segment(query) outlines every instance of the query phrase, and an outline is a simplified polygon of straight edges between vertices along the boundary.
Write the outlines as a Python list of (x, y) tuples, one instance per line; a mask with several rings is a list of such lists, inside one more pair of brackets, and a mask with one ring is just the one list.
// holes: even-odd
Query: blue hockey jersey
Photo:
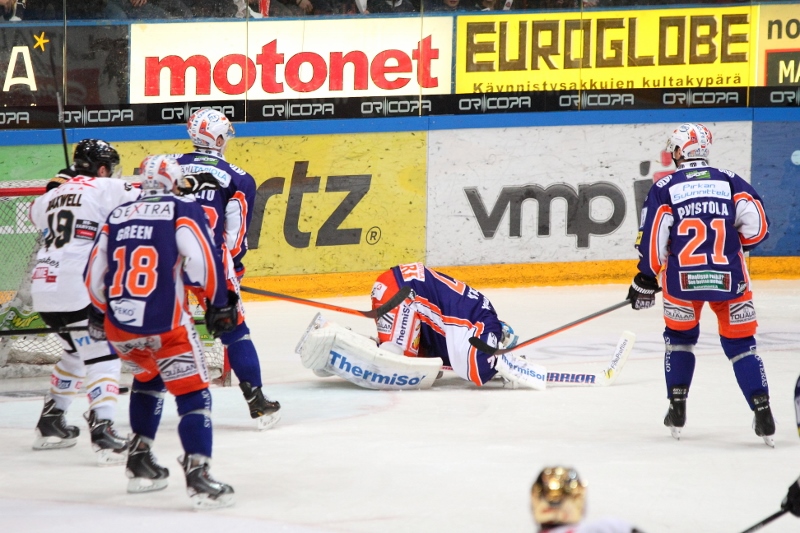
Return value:
[(666, 282), (666, 290), (675, 297), (687, 300), (722, 301), (735, 298), (748, 290), (750, 281), (743, 252), (753, 248), (768, 238), (768, 220), (762, 200), (753, 187), (734, 172), (711, 167), (704, 161), (688, 161), (681, 164), (676, 172), (663, 178), (652, 186), (647, 196), (641, 216), (641, 224), (636, 244), (640, 259), (638, 265), (639, 270), (646, 275), (657, 276), (663, 270), (662, 284)]
[(214, 306), (227, 306), (228, 297), (220, 248), (215, 245), (202, 207), (192, 199), (166, 194), (152, 194), (122, 205), (111, 212), (94, 245), (86, 268), (85, 279), (93, 306), (105, 312), (112, 325), (124, 331), (142, 335), (163, 333), (176, 328), (190, 320), (185, 300), (184, 278), (193, 284), (201, 287)]
[(243, 270), (242, 260), (247, 251), (247, 232), (251, 221), (256, 191), (256, 183), (252, 176), (238, 167), (228, 162), (217, 151), (198, 149), (193, 153), (173, 155), (181, 166), (184, 174), (194, 174), (205, 172), (212, 174), (220, 184), (220, 190), (207, 190), (195, 195), (198, 203), (203, 206), (214, 234), (215, 241), (218, 246), (226, 245), (232, 256), (235, 270), (239, 272)]

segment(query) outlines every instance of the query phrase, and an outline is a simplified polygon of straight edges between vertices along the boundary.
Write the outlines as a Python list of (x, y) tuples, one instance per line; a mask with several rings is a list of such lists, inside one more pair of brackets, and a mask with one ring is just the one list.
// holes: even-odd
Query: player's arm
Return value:
[(108, 234), (109, 228), (107, 224), (104, 224), (92, 249), (89, 256), (89, 260), (84, 271), (84, 280), (89, 293), (92, 306), (101, 311), (105, 312), (107, 305), (105, 290), (105, 276), (108, 269), (107, 246), (108, 248)]
[(734, 188), (735, 219), (734, 224), (738, 231), (743, 248), (746, 252), (751, 250), (769, 237), (769, 221), (763, 205), (763, 201), (754, 188), (737, 176), (731, 181)]
[(254, 179), (248, 173), (235, 181), (236, 188), (225, 207), (225, 242), (232, 256), (237, 276), (243, 274), (244, 268), (242, 260), (247, 251), (247, 232), (252, 216), (252, 209), (254, 202), (256, 190)]
[(199, 204), (186, 203), (187, 208), (176, 220), (176, 240), (179, 252), (184, 259), (184, 274), (190, 283), (200, 286), (203, 290), (205, 297), (210, 300), (212, 305), (222, 307), (228, 305), (228, 293), (224, 273), (224, 269), (219, 249), (215, 245), (204, 213)]
[(631, 307), (636, 310), (651, 308), (655, 302), (655, 295), (658, 289), (657, 276), (667, 258), (670, 231), (674, 220), (671, 207), (667, 202), (661, 199), (662, 194), (658, 184), (654, 184), (647, 196), (641, 215), (641, 223), (635, 244), (639, 257), (638, 272), (630, 285), (627, 298), (631, 303)]

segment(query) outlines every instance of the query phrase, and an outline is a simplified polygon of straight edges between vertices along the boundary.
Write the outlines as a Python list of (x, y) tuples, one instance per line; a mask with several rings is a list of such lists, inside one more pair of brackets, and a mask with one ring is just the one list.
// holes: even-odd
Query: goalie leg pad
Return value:
[(442, 365), (441, 358), (412, 358), (394, 354), (378, 348), (372, 340), (333, 323), (327, 323), (324, 327), (312, 329), (298, 347), (304, 366), (317, 372), (322, 371), (336, 375), (361, 387), (379, 390), (405, 390), (430, 388), (437, 376)]

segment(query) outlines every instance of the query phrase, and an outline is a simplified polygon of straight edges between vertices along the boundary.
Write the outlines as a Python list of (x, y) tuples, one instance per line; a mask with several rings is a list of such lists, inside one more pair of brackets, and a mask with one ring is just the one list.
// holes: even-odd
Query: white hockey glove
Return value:
[(204, 172), (196, 174), (188, 174), (184, 176), (177, 188), (182, 195), (191, 194), (195, 194), (204, 190), (216, 190), (220, 188), (220, 184), (212, 174)]
[(515, 389), (521, 387), (531, 388), (537, 390), (545, 390), (547, 379), (547, 372), (545, 367), (531, 362), (521, 356), (514, 355), (513, 353), (504, 353), (496, 356), (496, 363), (494, 368), (501, 377), (508, 382), (510, 388)]

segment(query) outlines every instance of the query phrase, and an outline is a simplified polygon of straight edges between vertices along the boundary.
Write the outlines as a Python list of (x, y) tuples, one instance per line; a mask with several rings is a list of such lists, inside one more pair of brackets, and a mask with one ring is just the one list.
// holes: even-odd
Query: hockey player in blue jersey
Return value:
[(496, 356), (483, 353), (469, 343), (470, 337), (477, 337), (492, 347), (512, 348), (518, 339), (512, 329), (500, 320), (488, 298), (463, 282), (426, 267), (421, 262), (395, 266), (380, 275), (374, 284), (371, 295), (373, 310), (383, 306), (403, 287), (409, 286), (412, 292), (401, 304), (376, 319), (378, 333), (377, 346), (375, 340), (360, 336), (347, 329), (325, 321), (318, 316), (310, 326), (296, 350), (305, 366), (321, 377), (337, 375), (362, 387), (377, 389), (419, 389), (431, 387), (442, 365), (450, 367), (460, 377), (480, 387), (499, 374), (505, 386), (544, 389), (546, 382), (546, 369), (511, 352)]
[(712, 139), (711, 132), (701, 124), (683, 124), (670, 135), (667, 145), (678, 170), (655, 183), (648, 193), (641, 216), (641, 224), (636, 244), (639, 255), (638, 272), (630, 286), (628, 297), (634, 310), (652, 307), (659, 282), (663, 290), (665, 329), (665, 375), (670, 408), (663, 422), (678, 439), (686, 420), (686, 403), (695, 367), (694, 347), (699, 337), (699, 319), (704, 303), (708, 302), (718, 321), (721, 345), (732, 366), (739, 386), (754, 414), (753, 430), (770, 446), (774, 446), (775, 426), (769, 403), (769, 390), (763, 363), (757, 353), (755, 336), (757, 325), (749, 275), (743, 253), (754, 248), (768, 237), (768, 219), (761, 198), (752, 186), (734, 172), (709, 166), (708, 159)]
[(160, 422), (164, 394), (167, 390), (175, 395), (180, 420), (178, 431), (185, 453), (179, 459), (186, 475), (187, 491), (195, 508), (223, 507), (233, 503), (233, 488), (211, 478), (209, 472), (212, 447), (211, 400), (208, 371), (199, 337), (186, 306), (185, 281), (197, 285), (203, 297), (208, 299), (206, 325), (212, 334), (223, 334), (235, 328), (238, 296), (226, 288), (222, 257), (214, 242), (202, 208), (192, 199), (178, 197), (171, 192), (182, 175), (180, 165), (170, 156), (151, 156), (141, 164), (142, 195), (139, 200), (123, 204), (112, 211), (95, 241), (85, 273), (85, 281), (92, 303), (89, 315), (89, 334), (96, 339), (108, 339), (120, 357), (133, 365), (134, 378), (130, 402), (130, 421), (133, 434), (129, 447), (126, 470), (129, 492), (145, 492), (166, 488), (169, 471), (156, 462), (150, 451)]
[[(247, 233), (252, 214), (256, 188), (255, 181), (251, 175), (225, 160), (224, 153), (228, 142), (234, 135), (233, 127), (225, 115), (213, 109), (204, 108), (194, 113), (187, 123), (188, 132), (195, 149), (192, 153), (175, 156), (190, 182), (190, 186), (182, 191), (193, 194), (205, 211), (214, 234), (215, 241), (226, 260), (226, 278), (229, 289), (239, 293), (239, 283), (245, 270), (242, 260), (247, 250)], [(258, 420), (258, 428), (262, 430), (274, 426), (280, 419), (280, 404), (276, 401), (271, 401), (263, 395), (260, 363), (245, 320), (244, 307), (239, 302), (239, 323), (236, 329), (219, 337), (227, 350), (228, 359), (249, 407), (251, 417)]]

